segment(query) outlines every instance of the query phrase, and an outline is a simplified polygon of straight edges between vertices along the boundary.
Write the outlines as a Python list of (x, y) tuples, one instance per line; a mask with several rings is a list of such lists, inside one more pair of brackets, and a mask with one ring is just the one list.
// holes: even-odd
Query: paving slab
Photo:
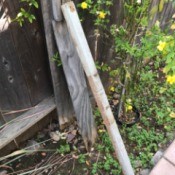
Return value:
[(164, 155), (164, 157), (170, 161), (174, 164), (175, 164), (175, 142), (174, 140), (170, 146), (169, 146)]
[(174, 140), (165, 152), (161, 159), (160, 160), (155, 166), (151, 172), (150, 175), (175, 175), (175, 140)]
[(153, 169), (150, 174), (151, 175), (175, 175), (175, 168), (171, 163), (166, 160), (167, 159), (162, 158), (158, 163)]

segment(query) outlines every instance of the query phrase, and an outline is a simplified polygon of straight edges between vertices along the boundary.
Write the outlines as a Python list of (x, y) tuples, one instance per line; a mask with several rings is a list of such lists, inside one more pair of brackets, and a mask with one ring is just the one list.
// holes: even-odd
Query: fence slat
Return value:
[(2, 114), (1, 109), (0, 110), (0, 126), (2, 126), (5, 122), (4, 118)]
[[(24, 75), (22, 73), (22, 68), (19, 59), (18, 55), (13, 44), (13, 39), (11, 36), (11, 31), (7, 30), (0, 33), (0, 99), (0, 107), (2, 111), (6, 111), (17, 110), (26, 108), (31, 107), (31, 104), (29, 96), (27, 84), (26, 84)], [(8, 121), (14, 118), (15, 118), (16, 115), (8, 115), (10, 116), (5, 116), (5, 120)]]
[(67, 26), (65, 22), (54, 22), (53, 20), (53, 28), (56, 40), (63, 66), (64, 71), (68, 85), (75, 112), (79, 127), (85, 144), (88, 151), (95, 141), (96, 135), (96, 129), (92, 112), (92, 109), (89, 97), (88, 89), (87, 86), (83, 69), (79, 58), (68, 31)]
[(112, 112), (106, 95), (100, 79), (96, 68), (86, 39), (79, 19), (75, 6), (73, 2), (69, 2), (62, 5), (63, 14), (66, 20), (68, 27), (68, 28), (73, 39), (74, 45), (75, 45), (81, 61), (83, 65), (85, 72), (87, 76), (93, 93), (97, 102), (99, 108), (101, 112), (104, 122), (106, 126), (115, 150), (117, 156), (122, 168), (124, 174), (127, 175), (134, 175), (134, 173), (128, 156), (123, 142), (116, 123)]
[(54, 90), (55, 99), (57, 110), (59, 117), (59, 124), (62, 126), (66, 123), (70, 121), (73, 117), (73, 108), (72, 104), (65, 79), (65, 77), (63, 71), (57, 67), (56, 63), (52, 60), (51, 60), (55, 53), (56, 55), (57, 51), (56, 45), (54, 41), (52, 29), (52, 23), (51, 25), (52, 19), (52, 14), (51, 5), (51, 1), (46, 0), (42, 0), (40, 1), (41, 5), (43, 18), (44, 24), (45, 34), (47, 47), (49, 59), (50, 66), (52, 77), (53, 86)]

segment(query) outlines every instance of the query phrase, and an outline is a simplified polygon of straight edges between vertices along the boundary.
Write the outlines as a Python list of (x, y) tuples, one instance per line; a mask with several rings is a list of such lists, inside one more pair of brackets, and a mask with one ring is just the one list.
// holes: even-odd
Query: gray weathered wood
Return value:
[(65, 79), (65, 77), (62, 69), (60, 68), (59, 70), (55, 62), (53, 62), (52, 58), (58, 51), (55, 44), (53, 35), (52, 26), (51, 22), (53, 18), (52, 16), (51, 1), (45, 0), (41, 0), (41, 5), (43, 17), (45, 33), (47, 48), (49, 60), (50, 68), (52, 76), (53, 87), (54, 89), (55, 100), (59, 117), (59, 124), (62, 126), (66, 123), (73, 119), (73, 113), (74, 113), (72, 104)]
[(68, 28), (73, 39), (74, 44), (76, 48), (82, 64), (89, 81), (90, 85), (98, 106), (102, 115), (103, 119), (109, 134), (114, 148), (119, 161), (123, 171), (123, 174), (128, 175), (134, 175), (134, 171), (133, 170), (126, 150), (122, 139), (118, 128), (112, 112), (103, 86), (100, 79), (91, 54), (87, 41), (80, 22), (75, 6), (73, 2), (69, 2), (63, 5), (62, 6), (63, 14), (66, 20)]
[(9, 23), (8, 19), (6, 18), (4, 19), (0, 19), (0, 32), (5, 30), (8, 29)]
[(152, 9), (154, 9), (154, 13), (151, 13), (150, 14), (149, 19), (149, 23), (148, 27), (150, 28), (151, 27), (155, 24), (156, 21), (159, 21), (160, 22), (160, 26), (163, 30), (164, 29), (168, 26), (168, 22), (169, 24), (171, 17), (172, 19), (172, 15), (175, 13), (175, 9), (172, 3), (174, 2), (170, 1), (165, 2), (163, 7), (162, 11), (159, 11), (159, 8), (160, 0), (152, 0), (151, 3), (150, 7), (150, 12), (151, 12)]
[(0, 126), (2, 126), (5, 122), (4, 118), (2, 114), (1, 109), (0, 110)]
[(9, 143), (4, 147), (0, 150), (0, 157), (6, 156), (7, 155), (13, 151), (16, 151), (14, 150), (18, 149), (15, 143), (16, 142), (19, 146), (22, 142), (23, 143), (27, 140), (32, 138), (37, 135), (35, 134), (39, 132), (37, 131), (40, 131), (51, 123), (52, 123), (52, 121), (57, 119), (57, 116), (56, 107), (53, 111), (33, 125), (28, 129), (20, 135), (17, 138), (16, 136), (15, 142), (13, 141)]
[[(17, 53), (13, 44), (13, 39), (11, 36), (11, 31), (7, 30), (0, 33), (0, 99), (0, 107), (2, 111), (18, 110), (21, 109), (31, 107), (31, 103), (28, 90), (27, 84), (26, 84), (24, 76), (22, 72), (22, 69)], [(5, 116), (5, 120), (8, 121), (14, 118), (16, 116), (14, 115), (8, 115), (10, 116)]]
[[(19, 58), (20, 63), (22, 67), (22, 73), (24, 76), (28, 89), (31, 102), (32, 105), (36, 105), (36, 104), (52, 94), (52, 90), (50, 73), (49, 71), (47, 59), (47, 52), (44, 43), (45, 43), (44, 36), (44, 31), (43, 33), (42, 28), (39, 16), (36, 11), (31, 12), (36, 16), (36, 20), (34, 20), (32, 24), (28, 22), (25, 22), (23, 26), (21, 28), (18, 23), (12, 22), (9, 27), (9, 29), (13, 38), (13, 43), (14, 45)], [(16, 14), (21, 6), (19, 5), (24, 5), (24, 3), (20, 3), (19, 0), (14, 0), (13, 2), (10, 0), (6, 0), (6, 6), (3, 7), (7, 8), (11, 18), (13, 19)]]
[(2, 148), (12, 141), (16, 138), (39, 121), (52, 111), (54, 110), (56, 106), (55, 107), (54, 98), (52, 97), (49, 98), (44, 100), (40, 103), (34, 107), (30, 110), (23, 114), (17, 118), (6, 124), (5, 123), (5, 127), (0, 131), (0, 149)]
[(57, 44), (62, 62), (65, 75), (73, 104), (78, 124), (82, 136), (87, 149), (89, 150), (89, 149), (95, 141), (96, 135), (96, 129), (94, 119), (92, 112), (92, 109), (89, 97), (88, 89), (87, 86), (83, 69), (79, 58), (68, 31), (67, 26), (65, 22), (54, 22), (53, 20), (53, 28)]
[[(19, 110), (27, 108), (35, 105), (46, 97), (50, 96), (52, 93), (52, 88), (50, 74), (47, 61), (47, 54), (44, 43), (44, 39), (41, 24), (37, 22), (39, 15), (35, 12), (31, 12), (35, 14), (37, 21), (34, 21), (32, 24), (26, 23), (21, 28), (17, 22), (11, 22), (10, 19), (14, 19), (19, 11), (20, 5), (21, 3), (17, 0), (12, 1), (10, 0), (4, 0), (0, 2), (0, 54), (0, 96), (1, 98), (0, 103), (0, 107), (4, 113), (4, 111), (9, 112), (15, 110)], [(17, 113), (15, 114), (3, 115), (7, 122), (21, 114)]]
[(54, 20), (58, 22), (63, 20), (63, 18), (61, 10), (58, 11), (59, 8), (60, 10), (61, 4), (61, 0), (52, 0), (52, 8), (53, 16)]

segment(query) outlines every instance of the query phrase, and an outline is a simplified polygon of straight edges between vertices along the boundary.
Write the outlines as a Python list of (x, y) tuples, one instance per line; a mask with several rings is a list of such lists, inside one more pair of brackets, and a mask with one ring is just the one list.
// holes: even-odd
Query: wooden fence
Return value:
[[(15, 148), (22, 141), (30, 137), (30, 134), (20, 135), (43, 119), (48, 114), (52, 112), (57, 106), (57, 117), (59, 118), (60, 124), (64, 124), (74, 117), (74, 112), (67, 85), (62, 68), (58, 68), (55, 62), (51, 60), (54, 54), (58, 52), (58, 50), (55, 43), (52, 43), (52, 52), (47, 52), (46, 41), (48, 37), (45, 34), (41, 9), (32, 12), (36, 16), (36, 20), (31, 24), (27, 22), (21, 27), (14, 20), (21, 7), (26, 8), (24, 3), (22, 3), (18, 0), (0, 0), (0, 150), (5, 146), (7, 151)], [(45, 119), (45, 122), (40, 122), (43, 126), (49, 121)], [(52, 36), (53, 32), (49, 30), (49, 37)], [(32, 129), (36, 132), (36, 128), (41, 129), (41, 126)], [(11, 146), (6, 146), (9, 142)], [(50, 5), (47, 10), (52, 7)], [(5, 151), (1, 151), (1, 153), (5, 153)], [(47, 14), (49, 15), (49, 10)]]
[[(66, 79), (62, 67), (58, 68), (52, 58), (58, 51), (55, 41), (51, 23), (53, 19), (51, 2), (41, 1), (42, 12), (41, 14), (41, 9), (33, 12), (38, 19), (31, 24), (25, 22), (21, 28), (18, 23), (13, 21), (18, 13), (21, 6), (18, 0), (13, 1), (9, 0), (1, 0), (0, 7), (0, 27), (1, 25), (0, 38), (0, 108), (0, 129), (2, 129), (0, 135), (0, 149), (9, 143), (13, 141), (18, 144), (15, 139), (24, 132), (50, 112), (56, 107), (60, 125), (62, 126), (74, 118), (76, 113), (81, 132), (88, 144), (90, 137), (88, 127), (94, 126), (94, 120), (92, 114), (92, 110), (89, 99), (88, 90), (83, 71), (79, 62), (77, 62), (77, 57), (75, 53), (75, 49), (70, 44), (65, 42), (63, 37), (57, 44), (66, 44), (67, 49), (64, 48), (64, 54), (68, 59), (71, 58), (76, 62), (70, 65), (66, 63), (70, 71), (66, 71)], [(66, 34), (64, 30), (58, 35)], [(54, 95), (54, 99), (49, 97)], [(83, 109), (79, 107), (83, 105)], [(84, 125), (82, 127), (82, 120)], [(91, 123), (87, 122), (88, 119)], [(89, 120), (90, 117), (92, 121)], [(80, 77), (81, 83), (79, 80)]]
[(15, 17), (20, 7), (19, 0), (1, 0), (0, 3), (0, 109), (1, 113), (0, 118), (0, 125), (11, 120), (20, 114), (18, 113), (7, 115), (5, 113), (24, 109), (29, 108), (37, 104), (44, 99), (52, 94), (52, 87), (49, 68), (48, 65), (48, 60), (47, 53), (45, 45), (44, 33), (42, 29), (42, 23), (38, 21), (42, 21), (38, 13), (36, 13), (37, 19), (33, 24), (25, 23), (21, 28), (18, 23), (12, 21)]

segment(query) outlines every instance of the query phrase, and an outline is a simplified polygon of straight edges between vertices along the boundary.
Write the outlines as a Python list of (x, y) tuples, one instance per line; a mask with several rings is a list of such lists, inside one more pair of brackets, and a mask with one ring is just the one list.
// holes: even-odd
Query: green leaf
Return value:
[(23, 22), (22, 21), (19, 21), (19, 24), (22, 28)]
[(33, 22), (33, 18), (29, 17), (28, 19), (31, 24)]
[(21, 8), (20, 10), (23, 15), (26, 11), (24, 10), (26, 9)]
[(34, 20), (36, 20), (36, 17), (35, 16), (31, 14), (30, 17)]
[(17, 18), (19, 18), (23, 16), (23, 14), (24, 13), (20, 12), (17, 14)]
[(35, 1), (33, 4), (35, 7), (36, 8), (40, 7), (39, 6), (37, 2)]

